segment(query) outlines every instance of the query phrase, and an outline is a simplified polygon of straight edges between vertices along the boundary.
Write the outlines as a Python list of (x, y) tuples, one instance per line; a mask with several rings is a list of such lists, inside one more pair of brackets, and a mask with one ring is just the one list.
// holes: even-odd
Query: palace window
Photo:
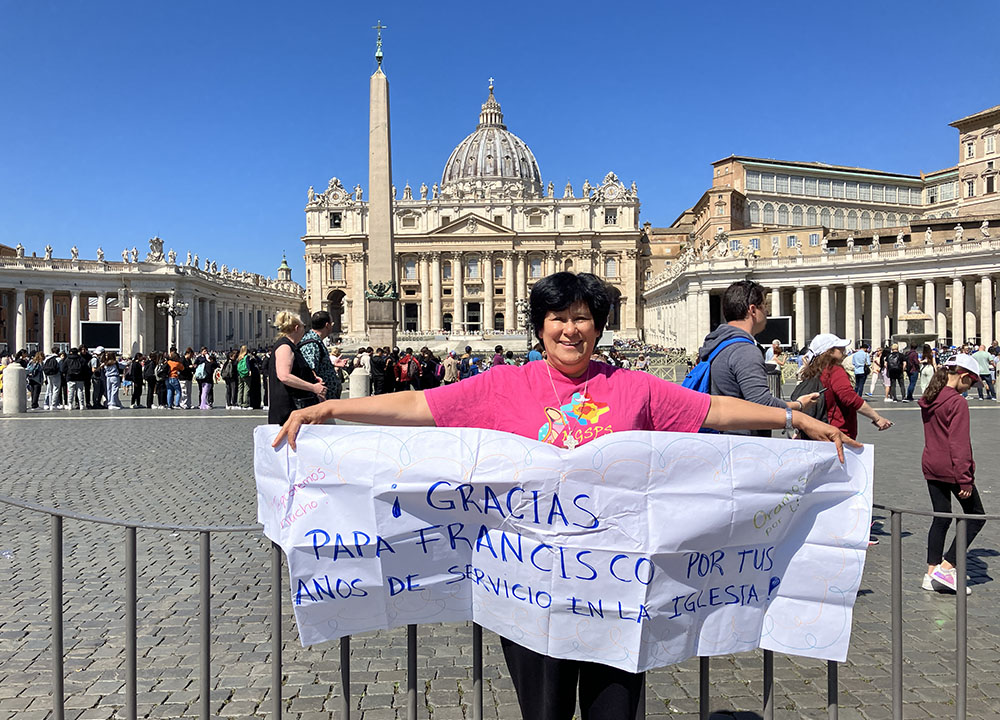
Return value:
[(563, 221), (564, 227), (573, 227), (574, 225), (575, 219), (573, 215), (565, 215)]
[(763, 173), (761, 176), (761, 189), (765, 192), (774, 192), (775, 186), (775, 175), (768, 173)]
[(759, 190), (761, 185), (760, 180), (760, 173), (756, 171), (746, 171), (746, 190)]
[(756, 250), (760, 250), (760, 237), (751, 238), (749, 242), (751, 249)]
[(441, 266), (442, 278), (445, 280), (452, 280), (452, 265), (450, 262), (446, 262)]
[(833, 181), (832, 186), (832, 196), (839, 199), (844, 198), (845, 194), (845, 183), (842, 181)]
[(831, 197), (831, 181), (828, 179), (819, 179), (819, 197)]
[(417, 271), (416, 260), (412, 258), (408, 258), (404, 260), (403, 267), (403, 280), (417, 280)]
[(831, 227), (830, 216), (830, 212), (828, 208), (823, 208), (821, 212), (820, 219), (820, 224), (825, 227)]
[(616, 208), (605, 209), (605, 225), (618, 225), (618, 212)]
[(494, 224), (501, 225), (503, 224), (503, 216), (501, 215), (495, 215), (494, 214), (493, 219)]
[(751, 202), (749, 205), (749, 220), (751, 224), (756, 224), (760, 223), (760, 209), (756, 202)]
[(834, 214), (833, 228), (838, 229), (844, 229), (845, 225), (845, 217), (844, 213), (842, 209), (837, 209)]
[(847, 216), (847, 228), (850, 230), (857, 230), (857, 214), (855, 210), (850, 210)]
[(403, 228), (416, 228), (416, 218), (412, 216), (406, 216), (402, 218), (401, 224)]
[(808, 225), (813, 226), (817, 224), (817, 213), (815, 208), (809, 207), (806, 214), (807, 222)]
[(975, 180), (968, 180), (966, 183), (966, 197), (975, 197)]
[(774, 225), (774, 208), (772, 204), (768, 203), (764, 205), (763, 212), (763, 220), (764, 224)]
[(996, 135), (990, 135), (985, 138), (985, 154), (993, 154), (995, 151), (995, 143)]
[(880, 185), (872, 185), (872, 200), (875, 202), (882, 202), (884, 198), (884, 186)]
[(342, 213), (338, 212), (329, 212), (329, 229), (340, 229), (342, 226)]
[(871, 183), (859, 183), (859, 200), (870, 201), (871, 199)]
[(786, 205), (781, 205), (778, 210), (778, 224), (783, 225), (789, 225), (789, 220), (788, 209)]
[(846, 182), (846, 199), (858, 199), (858, 184), (855, 182)]
[(783, 194), (787, 194), (789, 191), (789, 176), (785, 175), (778, 175), (776, 178), (776, 184), (777, 192)]
[(884, 217), (882, 213), (877, 213), (874, 215), (873, 226), (876, 229), (880, 229), (884, 227)]
[(494, 262), (493, 268), (494, 278), (496, 280), (502, 280), (504, 277), (504, 263), (501, 259)]
[(817, 184), (817, 178), (805, 178), (805, 195), (816, 197), (818, 193)]
[(815, 247), (819, 246), (820, 242), (820, 237), (818, 233), (811, 233), (809, 236), (809, 244), (811, 247)]
[(975, 157), (975, 145), (974, 141), (966, 142), (966, 159), (971, 159)]
[(735, 254), (740, 250), (740, 241), (738, 238), (730, 239), (730, 251)]
[(938, 187), (929, 187), (927, 190), (927, 204), (935, 204), (938, 200)]
[(885, 202), (893, 203), (897, 203), (897, 188), (894, 186), (887, 186), (885, 189)]
[(717, 216), (724, 216), (726, 213), (726, 207), (724, 202), (719, 202), (716, 206), (717, 210), (716, 211)]
[(869, 212), (863, 211), (860, 217), (861, 221), (860, 225), (860, 229), (865, 230), (871, 229), (871, 216)]
[(466, 259), (465, 266), (465, 275), (467, 279), (479, 279), (479, 260), (475, 257), (470, 257)]
[(450, 222), (450, 216), (446, 215), (442, 215), (440, 219), (442, 227), (448, 225)]
[(344, 278), (344, 267), (342, 262), (338, 260), (334, 260), (331, 264), (331, 279), (334, 281), (342, 281)]
[(803, 178), (799, 176), (792, 176), (790, 183), (790, 194), (801, 195), (803, 194)]
[(529, 259), (529, 278), (541, 278), (543, 273), (542, 266), (542, 258), (538, 256), (534, 256)]
[(792, 211), (792, 224), (796, 226), (801, 226), (803, 223), (803, 212), (801, 206), (795, 206)]
[(992, 194), (995, 190), (995, 180), (994, 176), (990, 176), (985, 179), (985, 194)]
[(786, 239), (786, 248), (793, 248), (797, 247), (798, 243), (796, 235), (788, 235)]
[(542, 215), (539, 213), (535, 213), (528, 216), (528, 225), (532, 227), (538, 227), (542, 225)]
[(896, 224), (896, 217), (894, 213), (889, 213), (886, 217), (886, 227), (894, 227)]
[(618, 275), (617, 260), (613, 257), (607, 257), (604, 262), (604, 275), (608, 278), (616, 278)]

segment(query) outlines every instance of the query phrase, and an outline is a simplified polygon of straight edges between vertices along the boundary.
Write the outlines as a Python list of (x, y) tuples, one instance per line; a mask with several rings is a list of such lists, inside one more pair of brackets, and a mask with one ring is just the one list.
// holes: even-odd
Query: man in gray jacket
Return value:
[[(731, 284), (722, 295), (721, 309), (725, 322), (708, 334), (699, 352), (699, 361), (705, 361), (720, 343), (735, 338), (745, 338), (751, 342), (735, 342), (721, 350), (712, 363), (710, 394), (734, 397), (767, 406), (805, 410), (816, 402), (819, 393), (808, 394), (799, 400), (786, 402), (774, 396), (769, 390), (763, 356), (753, 336), (763, 331), (766, 325), (767, 315), (764, 307), (765, 289), (759, 284), (750, 280), (744, 280)], [(738, 433), (770, 437), (770, 430), (758, 431), (742, 431)]]

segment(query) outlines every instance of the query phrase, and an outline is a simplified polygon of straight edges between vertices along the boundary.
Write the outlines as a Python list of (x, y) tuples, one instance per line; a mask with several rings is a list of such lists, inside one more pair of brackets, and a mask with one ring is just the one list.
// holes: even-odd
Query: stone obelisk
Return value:
[(378, 32), (376, 56), (378, 67), (370, 79), (369, 182), (368, 229), (368, 286), (366, 290), (368, 336), (370, 345), (378, 347), (393, 347), (396, 343), (397, 313), (398, 295), (395, 275), (394, 244), (392, 217), (392, 187), (388, 80), (381, 68), (382, 60), (381, 30), (385, 29), (380, 20), (375, 28)]

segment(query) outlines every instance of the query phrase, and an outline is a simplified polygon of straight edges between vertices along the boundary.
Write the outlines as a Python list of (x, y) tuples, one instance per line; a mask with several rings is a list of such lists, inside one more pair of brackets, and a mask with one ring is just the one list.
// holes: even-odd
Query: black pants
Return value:
[(33, 382), (29, 383), (30, 399), (30, 409), (38, 409), (38, 402), (42, 386), (43, 385)]
[(156, 380), (156, 390), (158, 405), (162, 408), (167, 408), (167, 390), (165, 380)]
[(645, 675), (631, 673), (598, 663), (558, 659), (540, 654), (502, 637), (501, 643), (511, 677), (516, 690), (522, 717), (531, 720), (570, 720), (574, 715), (578, 685), (582, 720), (633, 720), (636, 716)]
[(133, 379), (132, 397), (131, 404), (133, 408), (140, 406), (141, 402), (141, 397), (143, 389), (143, 381), (140, 377), (139, 379)]
[(105, 380), (102, 373), (97, 373), (92, 378), (92, 406), (96, 408), (104, 406), (104, 397), (106, 393)]
[(238, 407), (238, 380), (234, 379), (225, 381), (226, 387), (226, 407)]
[[(977, 488), (973, 485), (972, 494), (969, 498), (958, 498), (959, 486), (956, 484), (931, 480), (926, 480), (934, 512), (951, 513), (951, 495), (955, 495), (964, 513), (980, 515), (985, 514)], [(942, 554), (948, 529), (952, 521), (950, 518), (933, 518), (928, 536), (927, 561), (928, 565), (938, 565), (942, 560)], [(966, 524), (967, 534), (967, 548), (971, 546), (974, 539), (985, 524), (985, 520), (967, 520)], [(943, 559), (954, 565), (956, 564), (956, 547), (954, 539), (948, 550), (943, 555)]]
[[(889, 376), (890, 390), (890, 398), (896, 401), (903, 401), (906, 397), (906, 389), (902, 375), (895, 377)], [(897, 385), (899, 390), (899, 395), (896, 394)]]

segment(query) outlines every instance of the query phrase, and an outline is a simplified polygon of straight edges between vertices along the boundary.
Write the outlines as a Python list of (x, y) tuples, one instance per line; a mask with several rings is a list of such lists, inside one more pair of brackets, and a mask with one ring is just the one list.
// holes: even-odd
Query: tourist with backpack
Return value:
[[(889, 402), (906, 402), (906, 392), (903, 379), (907, 365), (905, 357), (899, 350), (899, 343), (893, 343), (889, 353), (884, 358), (884, 363), (885, 369), (888, 379)], [(899, 391), (899, 394), (897, 398), (897, 386)]]
[(397, 382), (397, 391), (410, 390), (416, 390), (420, 389), (421, 368), (419, 360), (414, 356), (412, 348), (407, 347), (404, 353), (396, 364), (395, 375)]
[(84, 388), (86, 361), (81, 355), (79, 348), (71, 347), (65, 363), (66, 378), (68, 391), (67, 406), (70, 410), (76, 409), (83, 410), (86, 406), (86, 400)]
[(248, 347), (244, 344), (240, 349), (236, 358), (237, 401), (236, 404), (239, 409), (249, 409), (249, 389), (250, 379), (249, 354)]
[(204, 410), (208, 410), (212, 409), (212, 403), (211, 392), (214, 382), (214, 376), (217, 366), (213, 357), (209, 355), (207, 348), (203, 346), (194, 361), (195, 368), (193, 378), (198, 383), (199, 391), (199, 409)]
[(472, 376), (473, 359), (471, 346), (466, 346), (463, 354), (460, 359), (459, 366), (459, 380), (466, 379)]
[(420, 371), (420, 389), (428, 389), (438, 387), (443, 379), (444, 369), (440, 361), (427, 346), (421, 348), (419, 359)]
[(144, 384), (143, 365), (143, 354), (137, 352), (133, 357), (127, 371), (128, 376), (132, 384), (132, 388), (131, 409), (139, 409), (143, 407), (141, 403)]
[(30, 408), (34, 410), (39, 409), (39, 398), (41, 390), (45, 383), (45, 376), (42, 368), (45, 361), (45, 355), (41, 352), (37, 352), (29, 362), (26, 367), (27, 382), (30, 399)]
[(45, 387), (44, 410), (56, 410), (61, 408), (60, 401), (60, 389), (62, 381), (62, 367), (57, 353), (53, 350), (45, 358), (42, 364), (42, 370), (45, 381)]
[(160, 406), (157, 391), (156, 369), (158, 365), (159, 356), (156, 352), (152, 352), (144, 359), (142, 373), (146, 388), (146, 407), (149, 409), (156, 409)]
[(226, 386), (226, 409), (235, 409), (238, 405), (238, 378), (236, 369), (237, 357), (237, 353), (235, 350), (227, 353), (226, 358), (223, 363), (221, 368), (220, 375)]
[[(813, 394), (788, 402), (774, 396), (770, 390), (763, 356), (753, 337), (766, 327), (767, 315), (764, 305), (765, 289), (759, 284), (749, 279), (731, 284), (723, 293), (721, 306), (725, 323), (721, 324), (707, 336), (699, 352), (699, 364), (695, 366), (684, 380), (684, 386), (714, 395), (741, 398), (760, 405), (806, 411), (819, 397)], [(755, 430), (736, 433), (770, 437), (770, 430)]]

